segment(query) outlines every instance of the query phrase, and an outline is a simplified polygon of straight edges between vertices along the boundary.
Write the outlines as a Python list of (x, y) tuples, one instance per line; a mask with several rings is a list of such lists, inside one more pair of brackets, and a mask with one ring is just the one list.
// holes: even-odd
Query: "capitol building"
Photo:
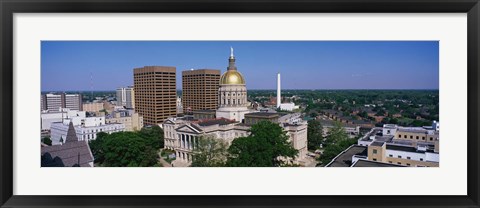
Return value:
[(182, 167), (189, 166), (192, 161), (194, 147), (200, 137), (205, 136), (209, 136), (223, 140), (226, 144), (230, 145), (235, 138), (248, 136), (251, 125), (263, 120), (267, 120), (279, 124), (286, 132), (293, 147), (299, 151), (298, 155), (290, 161), (301, 166), (305, 166), (307, 155), (307, 123), (300, 118), (300, 114), (293, 114), (281, 115), (275, 112), (262, 112), (252, 109), (247, 99), (247, 94), (246, 81), (244, 77), (238, 70), (235, 64), (236, 60), (233, 51), (232, 47), (228, 63), (227, 71), (220, 76), (218, 85), (215, 85), (215, 90), (218, 86), (217, 109), (199, 109), (192, 112), (181, 117), (168, 117), (162, 124), (164, 132), (165, 149), (174, 150), (177, 158), (171, 163), (176, 167)]

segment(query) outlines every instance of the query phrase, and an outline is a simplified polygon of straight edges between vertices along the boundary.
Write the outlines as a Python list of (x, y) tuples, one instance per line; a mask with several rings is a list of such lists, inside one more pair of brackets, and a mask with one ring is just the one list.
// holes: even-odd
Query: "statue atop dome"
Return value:
[(230, 53), (229, 62), (229, 66), (227, 67), (227, 71), (223, 73), (220, 79), (220, 83), (221, 85), (230, 84), (236, 84), (234, 85), (242, 84), (244, 85), (245, 84), (245, 80), (241, 73), (237, 71), (237, 67), (235, 65), (235, 59), (233, 51), (233, 47), (230, 47), (231, 55)]

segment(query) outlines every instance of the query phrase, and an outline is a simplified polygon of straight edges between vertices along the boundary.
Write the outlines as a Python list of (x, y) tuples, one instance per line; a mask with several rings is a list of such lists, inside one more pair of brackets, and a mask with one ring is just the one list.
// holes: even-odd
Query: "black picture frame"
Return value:
[[(0, 114), (2, 124), (0, 130), (0, 201), (1, 207), (138, 207), (298, 207), (368, 207), (375, 206), (414, 207), (479, 207), (479, 153), (479, 128), (478, 124), (479, 112), (479, 63), (480, 57), (479, 48), (479, 33), (480, 5), (478, 0), (324, 0), (252, 0), (248, 1), (190, 0), (87, 0), (83, 1), (51, 0), (0, 0), (1, 20), (1, 48), (0, 61), (1, 65), (0, 104)], [(464, 196), (23, 196), (13, 195), (13, 131), (13, 111), (14, 107), (13, 98), (13, 17), (14, 13), (118, 13), (128, 13), (198, 13), (202, 12), (223, 13), (257, 13), (261, 12), (270, 13), (315, 13), (319, 12), (340, 13), (467, 13), (468, 37), (468, 159), (468, 194)]]

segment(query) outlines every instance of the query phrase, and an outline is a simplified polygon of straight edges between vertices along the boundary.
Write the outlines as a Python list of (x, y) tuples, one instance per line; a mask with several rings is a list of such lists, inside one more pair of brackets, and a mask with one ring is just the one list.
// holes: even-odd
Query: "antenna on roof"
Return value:
[(91, 71), (90, 76), (90, 83), (91, 93), (90, 102), (93, 102), (93, 75)]

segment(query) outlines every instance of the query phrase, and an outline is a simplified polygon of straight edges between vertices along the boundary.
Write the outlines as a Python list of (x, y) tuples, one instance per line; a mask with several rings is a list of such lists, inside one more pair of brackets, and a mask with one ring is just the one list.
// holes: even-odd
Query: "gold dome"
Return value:
[(245, 81), (242, 75), (236, 70), (228, 70), (224, 73), (223, 73), (220, 79), (220, 84), (245, 84)]

